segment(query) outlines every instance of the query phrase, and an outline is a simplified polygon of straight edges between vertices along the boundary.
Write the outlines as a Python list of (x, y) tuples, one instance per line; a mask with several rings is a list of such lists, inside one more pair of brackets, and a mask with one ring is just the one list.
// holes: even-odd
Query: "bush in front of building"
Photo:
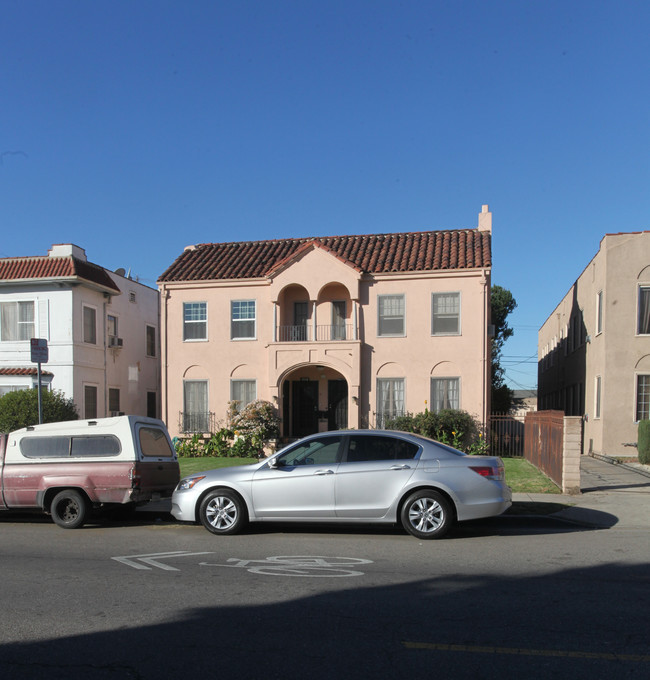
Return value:
[(641, 420), (638, 425), (638, 438), (637, 442), (638, 454), (638, 459), (641, 464), (650, 464), (650, 420)]
[[(38, 389), (24, 389), (7, 393), (0, 398), (0, 432), (8, 433), (29, 426), (39, 424)], [(59, 391), (52, 391), (44, 389), (42, 395), (43, 422), (48, 423), (73, 420), (79, 419), (74, 402)]]
[(468, 412), (458, 409), (445, 409), (438, 412), (426, 411), (413, 415), (409, 414), (389, 420), (386, 424), (387, 429), (411, 432), (422, 435), (451, 446), (466, 453), (477, 454), (487, 454), (487, 446), (479, 424)]

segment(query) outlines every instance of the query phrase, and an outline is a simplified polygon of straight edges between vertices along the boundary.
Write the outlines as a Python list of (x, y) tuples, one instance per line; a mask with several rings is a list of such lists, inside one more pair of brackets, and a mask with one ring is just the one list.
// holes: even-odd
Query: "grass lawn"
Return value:
[[(560, 490), (552, 481), (531, 464), (520, 458), (504, 458), (506, 481), (514, 493), (538, 493), (559, 494)], [(179, 458), (182, 477), (193, 473), (216, 468), (254, 463), (257, 459), (249, 458), (230, 458), (205, 457), (201, 458)]]

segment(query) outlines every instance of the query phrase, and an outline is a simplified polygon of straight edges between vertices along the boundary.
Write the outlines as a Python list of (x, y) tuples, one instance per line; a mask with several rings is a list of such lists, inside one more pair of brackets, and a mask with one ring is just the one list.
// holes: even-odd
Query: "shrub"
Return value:
[(638, 459), (641, 464), (650, 464), (650, 420), (640, 420), (638, 427)]
[[(39, 419), (38, 406), (38, 389), (25, 389), (7, 393), (0, 398), (0, 431), (9, 432), (32, 425), (38, 424)], [(62, 392), (42, 389), (42, 400), (43, 422), (48, 423), (73, 420), (78, 419), (77, 411), (72, 399), (66, 398)]]
[(447, 409), (436, 412), (427, 411), (413, 415), (402, 416), (388, 421), (386, 427), (390, 429), (417, 433), (453, 447), (465, 452), (475, 454), (487, 454), (487, 446), (479, 425), (471, 415), (465, 411), (452, 409)]

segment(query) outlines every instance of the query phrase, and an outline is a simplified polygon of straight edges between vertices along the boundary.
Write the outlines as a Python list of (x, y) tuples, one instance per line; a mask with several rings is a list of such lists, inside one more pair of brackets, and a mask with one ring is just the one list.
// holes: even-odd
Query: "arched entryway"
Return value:
[(281, 401), (280, 408), (282, 416), (282, 435), (284, 439), (294, 439), (320, 432), (348, 428), (348, 383), (339, 372), (329, 367), (320, 365), (309, 365), (294, 369), (284, 376), (280, 386)]

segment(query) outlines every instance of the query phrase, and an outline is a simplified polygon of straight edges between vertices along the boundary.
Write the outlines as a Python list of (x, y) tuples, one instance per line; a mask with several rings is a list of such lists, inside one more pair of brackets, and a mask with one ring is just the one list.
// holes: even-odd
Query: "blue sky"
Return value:
[(537, 330), (597, 251), (604, 233), (650, 229), (650, 2), (627, 0), (480, 0), (416, 1), (356, 0), (246, 1), (0, 0), (3, 33), (0, 43), (0, 257), (44, 255), (53, 243), (72, 242), (86, 249), (89, 259), (111, 269), (124, 267), (150, 286), (188, 243), (474, 227), (483, 203), (493, 212), (493, 282), (511, 290), (519, 305), (509, 320), (516, 333), (506, 345), (503, 362), (511, 388), (535, 387)]

